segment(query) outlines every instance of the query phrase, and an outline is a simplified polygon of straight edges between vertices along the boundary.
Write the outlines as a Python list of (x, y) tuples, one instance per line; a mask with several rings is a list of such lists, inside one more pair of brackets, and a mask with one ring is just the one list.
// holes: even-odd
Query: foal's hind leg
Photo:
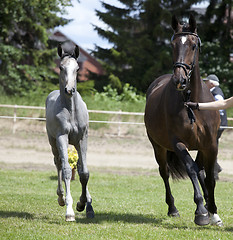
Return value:
[(64, 190), (62, 186), (62, 170), (61, 161), (59, 157), (58, 158), (54, 158), (54, 162), (57, 162), (54, 164), (56, 164), (58, 176), (58, 185), (57, 192), (58, 198), (58, 202), (60, 206), (65, 206), (65, 203)]
[(153, 140), (148, 136), (154, 149), (155, 156), (156, 160), (159, 165), (159, 171), (162, 178), (163, 179), (166, 191), (166, 202), (168, 206), (168, 216), (175, 217), (179, 217), (179, 213), (174, 203), (174, 199), (171, 192), (169, 181), (169, 173), (167, 165), (167, 150), (163, 148), (162, 148), (153, 142)]
[(89, 179), (89, 172), (87, 166), (86, 158), (87, 146), (87, 132), (86, 132), (83, 137), (75, 147), (77, 150), (79, 157), (78, 164), (78, 168), (77, 166), (80, 182), (82, 186), (82, 193), (80, 197), (80, 201), (78, 202), (77, 203), (76, 209), (81, 212), (82, 211), (85, 209), (85, 204), (86, 206), (86, 214), (87, 218), (93, 218), (94, 216), (94, 212), (91, 203), (92, 203), (92, 199), (90, 194), (88, 190), (87, 184)]

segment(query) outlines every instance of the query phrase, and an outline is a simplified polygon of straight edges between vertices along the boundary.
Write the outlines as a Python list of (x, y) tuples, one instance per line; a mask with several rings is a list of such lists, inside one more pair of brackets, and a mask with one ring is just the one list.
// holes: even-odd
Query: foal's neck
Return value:
[(63, 89), (63, 91), (60, 89), (61, 102), (62, 104), (70, 113), (71, 114), (75, 112), (75, 106), (77, 101), (76, 100), (77, 97), (76, 92), (71, 96), (67, 96), (64, 91)]

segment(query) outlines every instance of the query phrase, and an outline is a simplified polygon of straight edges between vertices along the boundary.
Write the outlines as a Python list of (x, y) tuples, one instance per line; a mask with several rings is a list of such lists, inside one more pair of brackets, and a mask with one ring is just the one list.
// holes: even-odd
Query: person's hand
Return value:
[(197, 110), (195, 109), (200, 110), (199, 108), (199, 104), (196, 102), (186, 102), (183, 104), (187, 107), (191, 108), (193, 110)]

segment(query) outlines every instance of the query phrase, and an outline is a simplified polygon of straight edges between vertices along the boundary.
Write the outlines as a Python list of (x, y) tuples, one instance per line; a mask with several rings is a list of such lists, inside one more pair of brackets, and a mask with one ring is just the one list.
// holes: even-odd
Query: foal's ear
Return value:
[(77, 44), (75, 47), (74, 53), (75, 55), (76, 60), (79, 56), (79, 48)]
[(175, 32), (178, 31), (179, 22), (176, 16), (174, 14), (172, 17), (172, 24), (171, 22), (172, 27)]
[(61, 43), (59, 43), (57, 49), (58, 54), (60, 58), (61, 58), (63, 54), (63, 50), (61, 46)]
[(190, 31), (194, 33), (195, 31), (196, 33), (196, 29), (197, 27), (195, 17), (194, 18), (193, 14), (190, 14), (189, 21), (189, 25)]

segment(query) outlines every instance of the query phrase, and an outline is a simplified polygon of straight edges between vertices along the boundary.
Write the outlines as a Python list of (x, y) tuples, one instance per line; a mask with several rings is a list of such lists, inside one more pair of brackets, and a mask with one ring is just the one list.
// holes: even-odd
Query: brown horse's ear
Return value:
[(63, 50), (61, 46), (61, 43), (59, 43), (57, 49), (58, 54), (60, 58), (61, 58), (63, 54)]
[(172, 27), (175, 32), (178, 31), (179, 22), (176, 16), (174, 14), (172, 17), (172, 24), (171, 22)]
[(190, 13), (189, 24), (190, 31), (194, 33), (195, 31), (196, 33), (196, 29), (197, 27), (195, 18), (192, 13), (191, 15)]
[(74, 50), (75, 56), (76, 60), (79, 56), (79, 48), (77, 44), (75, 47), (75, 52)]

